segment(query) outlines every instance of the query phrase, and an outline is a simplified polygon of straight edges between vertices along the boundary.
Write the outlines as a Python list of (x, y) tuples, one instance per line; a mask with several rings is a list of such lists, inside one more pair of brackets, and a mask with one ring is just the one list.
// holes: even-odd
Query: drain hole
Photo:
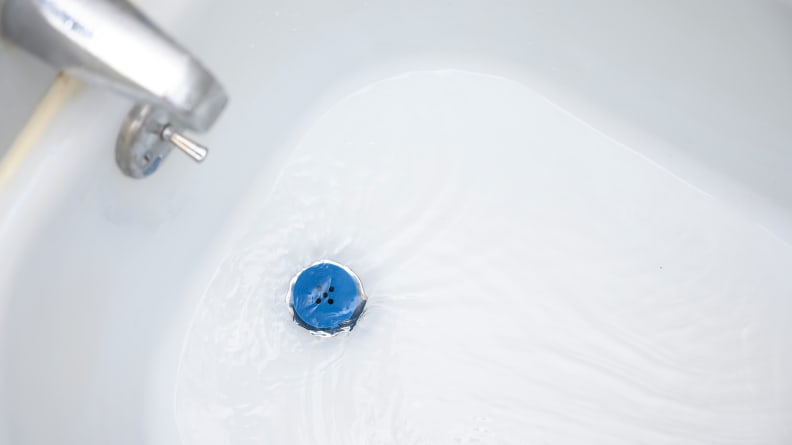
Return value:
[(359, 278), (350, 270), (344, 266), (329, 260), (321, 260), (304, 269), (292, 279), (287, 297), (291, 318), (298, 325), (306, 329), (316, 336), (327, 337), (352, 330), (360, 315), (364, 312), (367, 299)]

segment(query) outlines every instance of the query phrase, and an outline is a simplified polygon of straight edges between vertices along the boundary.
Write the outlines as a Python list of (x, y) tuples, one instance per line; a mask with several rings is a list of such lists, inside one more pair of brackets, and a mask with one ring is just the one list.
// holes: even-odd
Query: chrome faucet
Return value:
[(126, 0), (0, 0), (0, 31), (5, 38), (68, 74), (92, 84), (109, 88), (133, 99), (136, 103), (122, 125), (116, 145), (116, 160), (124, 174), (137, 178), (146, 176), (153, 172), (174, 146), (198, 161), (202, 161), (208, 152), (206, 148), (182, 134), (182, 130), (207, 131), (215, 122), (229, 100), (222, 86), (196, 58), (165, 34)]

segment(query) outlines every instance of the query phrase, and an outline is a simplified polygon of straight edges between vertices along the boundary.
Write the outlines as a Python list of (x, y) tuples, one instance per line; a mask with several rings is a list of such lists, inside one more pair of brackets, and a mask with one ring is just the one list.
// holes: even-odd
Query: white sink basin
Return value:
[[(0, 165), (0, 428), (0, 444), (441, 444), (464, 443), (505, 444), (780, 444), (792, 442), (792, 179), (783, 175), (792, 164), (784, 144), (792, 139), (792, 67), (789, 7), (772, 2), (740, 5), (609, 2), (601, 3), (430, 1), (377, 5), (360, 2), (245, 2), (232, 9), (219, 2), (193, 4), (182, 22), (160, 19), (225, 79), (233, 101), (219, 125), (203, 139), (213, 151), (200, 168), (174, 153), (156, 174), (140, 182), (124, 178), (112, 162), (117, 127), (130, 104), (105, 93), (64, 84), (39, 112), (52, 114), (44, 130), (30, 131)], [(285, 299), (291, 277), (318, 259), (338, 260), (359, 274), (369, 296), (366, 312), (352, 333), (332, 338), (314, 338), (291, 320)], [(738, 41), (729, 30), (751, 28)]]

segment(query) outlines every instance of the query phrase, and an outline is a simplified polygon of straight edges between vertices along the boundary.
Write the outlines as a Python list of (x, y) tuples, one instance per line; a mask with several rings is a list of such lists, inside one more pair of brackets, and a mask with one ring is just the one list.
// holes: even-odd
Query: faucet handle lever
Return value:
[(116, 162), (125, 175), (135, 178), (140, 178), (148, 176), (158, 168), (161, 162), (169, 153), (174, 146), (197, 162), (203, 161), (209, 152), (207, 148), (182, 134), (177, 125), (173, 124), (172, 116), (166, 111), (147, 104), (141, 104), (133, 107), (122, 125), (116, 145)]
[(172, 125), (166, 124), (161, 133), (161, 137), (164, 141), (168, 142), (177, 148), (197, 162), (202, 162), (208, 154), (208, 149), (204, 146), (192, 140), (174, 129)]

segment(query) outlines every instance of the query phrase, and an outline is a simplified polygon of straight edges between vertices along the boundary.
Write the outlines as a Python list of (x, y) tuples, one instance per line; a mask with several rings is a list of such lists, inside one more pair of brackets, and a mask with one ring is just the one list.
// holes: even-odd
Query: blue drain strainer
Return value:
[(288, 300), (295, 322), (315, 335), (324, 336), (332, 336), (344, 331), (351, 331), (363, 311), (367, 299), (360, 279), (347, 267), (329, 260), (322, 260), (301, 271), (291, 282)]

